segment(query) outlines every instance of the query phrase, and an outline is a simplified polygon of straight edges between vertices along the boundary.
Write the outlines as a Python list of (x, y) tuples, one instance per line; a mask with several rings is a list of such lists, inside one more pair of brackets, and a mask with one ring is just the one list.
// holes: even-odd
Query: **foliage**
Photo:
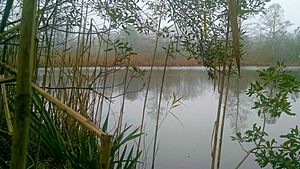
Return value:
[(44, 148), (44, 151), (48, 153), (54, 158), (56, 163), (60, 164), (64, 164), (66, 161), (65, 154), (66, 156), (66, 149), (64, 141), (49, 113), (51, 113), (50, 112), (46, 110), (43, 104), (44, 104), (37, 92), (34, 92), (32, 97), (33, 99), (33, 103), (35, 110), (33, 114), (32, 120), (31, 127), (41, 138), (44, 144), (43, 144), (42, 148)]
[(0, 160), (0, 165), (2, 169), (8, 169), (9, 167), (9, 161), (11, 150), (10, 148), (11, 144), (12, 136), (8, 133), (3, 131), (4, 125), (1, 125), (6, 123), (0, 123), (1, 124), (0, 127), (0, 147), (1, 151)]
[[(33, 97), (33, 101), (36, 113), (33, 119), (32, 127), (36, 133), (42, 138), (42, 148), (44, 153), (46, 153), (44, 158), (50, 158), (54, 160), (51, 162), (57, 166), (67, 166), (78, 169), (83, 168), (89, 168), (93, 169), (99, 168), (100, 147), (99, 142), (96, 136), (92, 133), (84, 129), (80, 129), (74, 133), (66, 132), (64, 128), (62, 132), (66, 133), (65, 137), (62, 136), (58, 129), (53, 120), (49, 115), (50, 112), (45, 109), (42, 104), (43, 103), (41, 99), (35, 91)], [(129, 131), (130, 127), (126, 127), (121, 133), (114, 141), (111, 153), (111, 166), (117, 165), (117, 168), (128, 169), (135, 165), (141, 153), (138, 153), (136, 157), (133, 151), (135, 146), (132, 146), (130, 150), (127, 149), (128, 143), (141, 135), (142, 134), (137, 134), (137, 129), (132, 131), (128, 135), (125, 133)], [(122, 146), (125, 146), (119, 159), (115, 158), (117, 153), (120, 151)], [(107, 117), (103, 126), (104, 131), (106, 131), (108, 126), (108, 117)]]
[(68, 158), (70, 163), (71, 163), (72, 168), (77, 169), (84, 169), (86, 168), (95, 169), (99, 168), (99, 161), (100, 153), (99, 149), (100, 147), (96, 136), (92, 133), (88, 131), (79, 132), (77, 136), (68, 135), (66, 139), (68, 151), (67, 152), (67, 158)]
[(274, 168), (299, 168), (300, 164), (299, 158), (300, 150), (300, 133), (297, 125), (289, 133), (279, 136), (285, 140), (282, 144), (278, 145), (276, 139), (268, 140), (268, 134), (265, 130), (265, 122), (266, 114), (270, 114), (272, 118), (273, 116), (278, 118), (284, 113), (291, 116), (296, 114), (291, 112), (291, 106), (288, 100), (288, 94), (295, 92), (299, 92), (299, 84), (282, 63), (278, 63), (276, 67), (271, 67), (258, 72), (259, 74), (259, 80), (251, 84), (247, 92), (248, 97), (255, 96), (257, 100), (252, 108), (258, 111), (258, 116), (262, 116), (264, 118), (264, 122), (262, 126), (258, 126), (256, 122), (251, 129), (242, 134), (239, 131), (234, 137), (233, 135), (232, 140), (237, 141), (241, 144), (244, 143), (253, 143), (255, 147), (247, 152), (248, 154), (253, 153), (256, 157), (256, 162), (262, 167), (266, 167), (269, 163)]
[[(233, 31), (229, 29), (229, 22), (228, 13), (229, 13), (227, 1), (223, 0), (211, 1), (197, 1), (190, 0), (186, 1), (167, 1), (163, 4), (167, 9), (164, 15), (167, 16), (169, 25), (166, 37), (169, 37), (170, 41), (176, 44), (174, 50), (181, 55), (196, 59), (200, 63), (207, 67), (209, 76), (212, 77), (217, 75), (211, 73), (219, 66), (221, 62), (226, 61), (227, 55), (231, 56), (232, 42), (226, 40), (228, 36)], [(261, 12), (264, 8), (266, 1), (262, 0), (245, 0), (241, 1), (238, 1), (238, 16), (241, 20), (245, 19), (254, 14)], [(236, 59), (237, 63), (239, 63), (239, 55)]]
[(290, 108), (291, 106), (288, 100), (288, 94), (292, 94), (294, 92), (299, 92), (299, 82), (295, 78), (286, 68), (282, 63), (278, 63), (277, 67), (271, 67), (267, 69), (261, 70), (263, 71), (258, 71), (260, 80), (250, 84), (250, 87), (246, 93), (249, 97), (254, 96), (258, 99), (254, 104), (253, 109), (258, 109), (258, 114), (260, 117), (262, 113), (270, 113), (272, 117), (280, 117), (281, 113), (285, 113), (289, 115), (296, 115), (291, 112)]
[(271, 164), (273, 168), (277, 169), (282, 168), (295, 168), (295, 169), (300, 167), (299, 157), (300, 151), (300, 135), (299, 130), (297, 125), (295, 128), (291, 129), (291, 131), (285, 135), (282, 135), (279, 137), (284, 138), (284, 142), (279, 146), (276, 147), (275, 143), (277, 143), (274, 139), (270, 141), (266, 141), (261, 145), (260, 149), (253, 153), (257, 156), (256, 162), (262, 167), (264, 167), (268, 164)]
[[(115, 159), (118, 155), (120, 151), (122, 152), (120, 157), (115, 160), (111, 160), (111, 168), (114, 168), (115, 166), (119, 169), (121, 168), (126, 169), (130, 169), (138, 163), (138, 160), (141, 154), (141, 152), (138, 152), (135, 157), (134, 150), (134, 146), (131, 146), (131, 148), (128, 153), (127, 147), (128, 149), (128, 145), (126, 145), (128, 142), (133, 140), (141, 136), (141, 135), (142, 134), (138, 133), (139, 129), (136, 129), (130, 132), (127, 136), (125, 135), (126, 133), (130, 128), (130, 126), (124, 129), (114, 141), (113, 144), (111, 151), (111, 159)], [(125, 146), (122, 151), (121, 146)]]

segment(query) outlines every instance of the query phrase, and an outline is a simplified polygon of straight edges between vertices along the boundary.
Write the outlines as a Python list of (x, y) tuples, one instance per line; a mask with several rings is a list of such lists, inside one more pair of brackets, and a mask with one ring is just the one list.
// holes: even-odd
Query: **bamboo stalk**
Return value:
[(101, 142), (100, 159), (100, 169), (106, 169), (110, 168), (109, 163), (110, 165), (110, 159), (111, 149), (113, 144), (112, 140), (112, 136), (110, 135), (106, 135), (101, 138)]
[(11, 11), (13, 4), (13, 0), (7, 0), (6, 3), (6, 4), (2, 18), (0, 26), (0, 32), (1, 34), (4, 30), (6, 26), (7, 21), (9, 17), (9, 15)]
[(221, 84), (218, 103), (217, 116), (215, 123), (215, 130), (213, 134), (213, 140), (212, 155), (211, 153), (212, 158), (211, 165), (211, 169), (214, 169), (215, 167), (217, 151), (218, 147), (217, 146), (217, 142), (219, 135), (220, 124), (221, 114), (221, 108), (223, 100), (223, 96), (225, 84), (225, 76), (226, 66), (226, 62), (224, 62), (222, 67), (221, 80)]
[(20, 43), (18, 59), (18, 73), (16, 91), (15, 111), (14, 118), (14, 128), (11, 158), (11, 162), (10, 169), (26, 169), (26, 156), (28, 147), (29, 137), (29, 133), (31, 117), (31, 101), (32, 87), (31, 87), (33, 71), (34, 45), (36, 34), (35, 35), (36, 19), (36, 0), (23, 0), (22, 17), (21, 21), (20, 36)]
[[(225, 91), (225, 97), (223, 109), (222, 118), (220, 126), (220, 130), (219, 143), (218, 148), (219, 146), (217, 161), (217, 169), (221, 168), (220, 167), (221, 159), (222, 143), (224, 128), (225, 119), (225, 115), (227, 103), (229, 89), (230, 75), (231, 67), (233, 59), (232, 57), (228, 60), (230, 60), (227, 73), (227, 85)], [(225, 48), (225, 57), (223, 62), (225, 62), (226, 63), (228, 59), (228, 53), (227, 55), (229, 43), (229, 20), (228, 18), (226, 31)], [(226, 76), (226, 74), (223, 75)], [(221, 72), (224, 73), (226, 72)], [(221, 106), (220, 104), (219, 106)]]
[[(98, 104), (99, 108), (99, 126), (101, 126), (102, 121), (103, 109), (104, 99), (106, 98), (102, 97), (101, 98), (100, 104)], [(107, 72), (108, 56), (108, 50), (107, 50), (109, 47), (109, 43), (107, 43), (106, 44), (105, 48), (104, 63), (104, 72)], [(108, 75), (105, 75), (103, 78), (103, 88), (102, 92), (104, 95), (106, 87)], [(110, 40), (110, 33), (111, 35), (110, 29), (112, 28), (109, 28), (107, 35), (107, 42)], [(110, 112), (108, 110), (108, 116)], [(127, 74), (126, 77), (127, 79)], [(100, 97), (99, 98), (100, 100)], [(98, 107), (97, 108), (98, 110)]]
[(241, 51), (240, 53), (239, 35), (238, 21), (237, 10), (237, 1), (235, 0), (227, 0), (228, 5), (229, 15), (231, 26), (232, 33), (233, 45), (233, 54), (235, 58), (236, 62), (236, 65), (238, 69), (238, 73), (240, 74), (240, 59)]
[(224, 130), (225, 120), (225, 116), (227, 104), (229, 88), (230, 78), (229, 72), (230, 72), (231, 67), (230, 65), (228, 69), (227, 82), (225, 91), (225, 95), (222, 116), (220, 127), (219, 145), (218, 148), (219, 146), (217, 161), (217, 169), (220, 169), (221, 157), (222, 145)]
[[(6, 92), (5, 84), (3, 82), (1, 85), (1, 90), (3, 101), (4, 112), (5, 114), (7, 124), (8, 132), (8, 133), (12, 134), (13, 132), (13, 126), (11, 121), (11, 117), (8, 105), (7, 97)], [(0, 80), (1, 80), (5, 77), (2, 75), (0, 75)]]

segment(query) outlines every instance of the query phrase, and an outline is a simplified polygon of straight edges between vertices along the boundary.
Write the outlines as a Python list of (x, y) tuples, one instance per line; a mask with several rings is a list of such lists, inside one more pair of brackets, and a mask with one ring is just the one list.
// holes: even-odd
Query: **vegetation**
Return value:
[[(158, 135), (161, 124), (163, 92), (168, 65), (172, 64), (172, 60), (189, 59), (188, 65), (204, 65), (207, 71), (209, 78), (213, 79), (214, 85), (219, 97), (217, 114), (212, 139), (211, 169), (220, 168), (221, 164), (222, 145), (228, 90), (231, 78), (240, 75), (240, 68), (245, 52), (257, 51), (259, 56), (270, 52), (270, 58), (278, 58), (284, 43), (280, 43), (288, 34), (286, 30), (290, 23), (282, 20), (283, 14), (279, 5), (271, 5), (263, 19), (264, 31), (260, 37), (260, 47), (266, 45), (262, 50), (256, 50), (256, 37), (247, 36), (241, 26), (246, 19), (263, 11), (267, 1), (263, 0), (171, 1), (149, 1), (129, 0), (125, 1), (97, 0), (88, 1), (60, 0), (16, 1), (0, 1), (0, 11), (2, 18), (0, 27), (1, 79), (0, 130), (1, 153), (0, 158), (0, 168), (122, 168), (126, 169), (137, 168), (144, 168), (144, 160), (139, 157), (146, 156), (146, 147), (142, 144), (145, 127), (145, 115), (148, 104), (148, 94), (153, 68), (159, 64), (164, 67), (160, 84), (160, 89), (155, 107), (156, 117), (152, 150), (151, 169), (155, 168), (158, 149)], [(249, 91), (249, 95), (257, 94), (261, 102), (257, 102), (255, 106), (260, 110), (259, 115), (264, 115), (271, 110), (273, 116), (280, 116), (282, 111), (289, 114), (288, 94), (298, 88), (294, 79), (283, 70), (283, 66), (279, 64), (279, 68), (271, 68), (260, 73), (261, 78), (267, 82), (253, 84)], [(262, 167), (269, 163), (276, 167), (286, 165), (282, 159), (288, 158), (292, 165), (298, 165), (294, 154), (289, 154), (288, 151), (298, 152), (298, 128), (293, 129), (289, 134), (282, 136), (288, 140), (280, 147), (273, 146), (275, 142), (265, 140), (264, 127), (255, 127), (248, 137), (237, 134), (236, 140), (242, 142), (255, 135), (257, 139), (261, 140), (257, 147), (248, 153), (255, 152)], [(130, 126), (124, 121), (127, 96), (144, 88), (129, 90), (132, 81), (137, 79), (144, 80), (146, 88), (140, 126)], [(173, 94), (170, 109), (177, 107), (182, 98)], [(137, 67), (142, 61), (144, 65), (151, 66), (149, 75)], [(291, 43), (299, 44), (298, 33), (291, 37)], [(290, 55), (297, 60), (299, 54), (295, 46)], [(270, 86), (272, 81), (271, 93), (267, 96), (264, 87)], [(120, 107), (113, 107), (113, 102), (117, 100), (121, 103)], [(275, 20), (269, 20), (269, 15), (274, 15)], [(135, 62), (134, 58), (138, 58), (140, 62)], [(263, 155), (264, 151), (270, 154)], [(261, 133), (256, 136), (254, 132)], [(149, 63), (144, 62), (148, 58)], [(116, 76), (122, 74), (121, 78)]]
[(259, 60), (263, 60), (268, 63), (272, 63), (275, 64), (277, 60), (283, 62), (286, 64), (299, 64), (299, 48), (296, 46), (299, 46), (299, 27), (292, 31), (287, 31), (292, 24), (290, 21), (284, 19), (284, 12), (282, 8), (279, 4), (272, 4), (265, 10), (265, 14), (261, 15), (259, 22), (248, 26), (254, 32), (250, 31), (244, 38), (245, 51), (247, 52), (245, 58), (245, 62), (249, 64), (253, 64)]
[(299, 92), (299, 83), (290, 73), (282, 63), (278, 63), (277, 67), (271, 67), (258, 72), (260, 80), (251, 84), (247, 92), (248, 97), (254, 96), (257, 100), (254, 104), (253, 109), (257, 110), (257, 115), (263, 118), (263, 125), (258, 125), (257, 123), (253, 124), (253, 128), (242, 134), (239, 131), (232, 139), (239, 142), (242, 145), (242, 143), (253, 143), (255, 147), (248, 151), (242, 146), (243, 150), (248, 154), (245, 157), (238, 166), (239, 167), (242, 163), (250, 154), (254, 154), (256, 156), (256, 160), (260, 167), (266, 167), (269, 163), (274, 168), (300, 168), (299, 157), (299, 152), (300, 148), (299, 143), (300, 135), (298, 126), (292, 129), (289, 133), (279, 136), (284, 139), (283, 143), (279, 145), (275, 145), (279, 142), (274, 139), (270, 140), (267, 138), (268, 134), (265, 129), (266, 127), (266, 118), (268, 115), (274, 118), (279, 118), (284, 113), (291, 116), (296, 115), (291, 110), (291, 105), (288, 99), (288, 95), (294, 92)]

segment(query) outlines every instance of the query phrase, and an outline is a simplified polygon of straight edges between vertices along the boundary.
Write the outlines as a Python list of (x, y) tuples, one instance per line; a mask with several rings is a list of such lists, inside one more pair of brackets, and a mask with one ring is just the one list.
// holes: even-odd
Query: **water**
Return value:
[[(165, 118), (160, 127), (158, 136), (159, 140), (159, 147), (156, 159), (156, 168), (161, 169), (196, 169), (194, 168), (205, 169), (210, 168), (210, 145), (213, 125), (216, 118), (217, 107), (218, 103), (218, 94), (214, 89), (213, 81), (208, 79), (207, 73), (202, 69), (192, 69), (187, 68), (183, 69), (171, 69), (167, 71), (163, 94), (162, 112), (161, 119)], [(240, 106), (237, 107), (236, 96), (238, 91), (237, 84), (237, 80), (233, 79), (231, 80), (226, 117), (222, 154), (221, 168), (226, 169), (231, 169), (235, 167), (245, 154), (241, 149), (238, 143), (231, 141), (230, 137), (237, 131), (244, 131), (252, 127), (252, 123), (262, 124), (262, 119), (258, 117), (255, 111), (251, 110), (254, 100), (249, 98), (244, 94), (250, 83), (257, 79), (257, 74), (253, 68), (242, 70), (242, 77), (239, 83), (240, 101)], [(157, 110), (156, 110), (160, 87), (162, 70), (160, 69), (154, 71), (153, 77), (150, 88), (146, 121), (146, 145), (149, 146), (154, 134), (154, 130)], [(125, 120), (130, 124), (139, 124), (142, 111), (142, 107), (144, 99), (145, 92), (144, 90), (132, 95), (128, 95), (125, 107)], [(300, 120), (299, 116), (295, 117), (291, 117), (284, 115), (279, 119), (268, 118), (266, 129), (270, 135), (270, 138), (278, 138), (278, 133), (283, 133), (289, 131), (289, 129), (299, 124)], [(180, 123), (171, 113), (166, 113), (168, 110), (168, 105), (172, 100), (173, 92), (178, 97), (182, 97), (180, 106), (170, 110), (180, 121)], [(240, 168), (253, 169), (260, 167), (254, 161), (254, 157), (250, 156)], [(292, 100), (293, 105), (292, 109), (298, 114), (300, 110), (296, 99), (296, 103)], [(148, 153), (147, 167), (151, 165), (152, 146)], [(139, 81), (131, 83), (131, 89), (141, 85)], [(239, 114), (237, 115), (238, 108)]]
[[(206, 169), (210, 168), (210, 151), (212, 131), (213, 126), (216, 116), (218, 101), (218, 94), (214, 88), (213, 80), (209, 80), (204, 68), (172, 68), (167, 70), (163, 93), (160, 120), (160, 126), (158, 136), (158, 152), (156, 158), (156, 169)], [(262, 124), (262, 119), (258, 117), (255, 111), (251, 109), (255, 100), (246, 96), (245, 91), (249, 87), (249, 83), (257, 79), (256, 67), (245, 68), (241, 73), (241, 80), (231, 79), (225, 125), (223, 142), (221, 168), (224, 169), (231, 169), (235, 167), (245, 154), (240, 147), (238, 143), (231, 141), (230, 136), (233, 136), (236, 131), (244, 131), (252, 127), (252, 123)], [(152, 78), (148, 97), (145, 121), (145, 140), (143, 149), (147, 160), (143, 159), (148, 169), (151, 165), (153, 140), (162, 75), (162, 69), (155, 69)], [(145, 80), (138, 78), (133, 78), (130, 83), (127, 89), (124, 111), (124, 125), (133, 125), (133, 128), (139, 126), (143, 108), (143, 104), (145, 96)], [(267, 121), (266, 131), (270, 134), (270, 138), (278, 138), (278, 133), (286, 133), (291, 128), (300, 123), (300, 116), (292, 117), (284, 115), (278, 119), (268, 118)], [(120, 96), (113, 101), (110, 111), (113, 115), (111, 121), (117, 118), (120, 111), (122, 100)], [(254, 169), (259, 168), (251, 155), (244, 163), (240, 168), (247, 169)], [(298, 95), (293, 95), (291, 99), (293, 112), (300, 114)], [(171, 101), (174, 95), (178, 98), (182, 98), (178, 107), (170, 108)], [(124, 72), (115, 74), (115, 84), (121, 84), (124, 78)], [(116, 96), (123, 92), (123, 86), (121, 85), (115, 88), (111, 95)], [(293, 68), (294, 74), (300, 78), (300, 69)], [(237, 93), (239, 93), (240, 105), (237, 107)], [(247, 146), (249, 149), (253, 148), (252, 144)], [(110, 127), (113, 128), (113, 122), (110, 122)], [(111, 76), (108, 82), (112, 81)], [(106, 109), (109, 107), (107, 102)]]

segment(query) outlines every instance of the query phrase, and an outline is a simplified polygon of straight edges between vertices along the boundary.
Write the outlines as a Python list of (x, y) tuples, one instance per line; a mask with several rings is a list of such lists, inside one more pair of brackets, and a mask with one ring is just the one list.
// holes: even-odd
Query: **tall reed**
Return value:
[(32, 89), (31, 87), (33, 70), (34, 50), (34, 45), (36, 34), (35, 30), (36, 26), (36, 0), (24, 0), (23, 3), (21, 24), (20, 33), (20, 41), (18, 71), (19, 76), (17, 76), (16, 96), (14, 120), (14, 128), (12, 148), (11, 159), (11, 169), (26, 169), (26, 156), (28, 147), (29, 137), (29, 133), (31, 118), (31, 107), (30, 109)]
[[(143, 104), (143, 108), (142, 112), (140, 128), (140, 134), (142, 134), (144, 130), (145, 127), (144, 124), (145, 117), (147, 104), (148, 95), (150, 87), (150, 82), (151, 84), (153, 70), (154, 64), (154, 62), (156, 58), (157, 52), (159, 41), (159, 35), (161, 27), (161, 23), (162, 17), (160, 17), (158, 21), (157, 31), (153, 53), (151, 65), (147, 81), (147, 85), (145, 91), (145, 96)], [(137, 153), (139, 153), (141, 144), (142, 137), (139, 137), (137, 147)]]

